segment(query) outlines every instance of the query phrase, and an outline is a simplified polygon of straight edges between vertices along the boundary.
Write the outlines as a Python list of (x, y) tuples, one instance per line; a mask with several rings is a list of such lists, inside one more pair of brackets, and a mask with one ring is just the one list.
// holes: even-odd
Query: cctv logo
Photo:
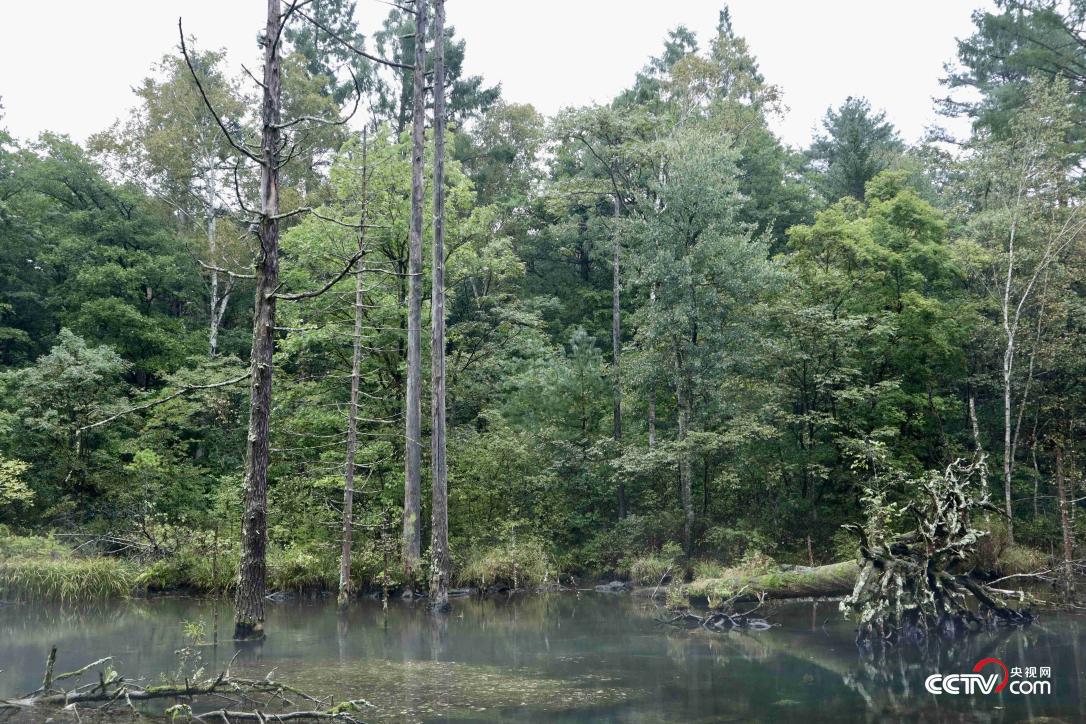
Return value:
[[(972, 673), (943, 675), (934, 673), (925, 680), (925, 689), (932, 694), (963, 694), (967, 695), (1001, 693), (1006, 689), (1012, 694), (1051, 694), (1051, 682), (1046, 680), (1010, 680), (1010, 671), (1001, 660), (994, 658), (986, 658), (976, 663)], [(991, 665), (998, 667), (997, 672), (985, 675), (980, 672)], [(1016, 675), (1022, 670), (1016, 669)]]

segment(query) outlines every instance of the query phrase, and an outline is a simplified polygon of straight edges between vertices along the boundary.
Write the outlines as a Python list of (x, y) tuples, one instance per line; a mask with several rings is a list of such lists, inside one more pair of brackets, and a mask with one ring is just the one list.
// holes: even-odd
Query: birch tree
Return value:
[(977, 154), (971, 170), (980, 208), (970, 223), (970, 238), (977, 247), (979, 280), (992, 303), (1000, 336), (999, 371), (1001, 406), (1003, 499), (1009, 534), (1013, 541), (1013, 480), (1023, 421), (1029, 408), (1037, 371), (1037, 352), (1046, 333), (1046, 286), (1053, 269), (1086, 228), (1086, 217), (1078, 204), (1069, 204), (1071, 189), (1064, 140), (1070, 126), (1066, 83), (1045, 84), (1039, 80), (1030, 91), (1028, 104), (1012, 122), (1013, 131), (1006, 140), (983, 138), (977, 144)]

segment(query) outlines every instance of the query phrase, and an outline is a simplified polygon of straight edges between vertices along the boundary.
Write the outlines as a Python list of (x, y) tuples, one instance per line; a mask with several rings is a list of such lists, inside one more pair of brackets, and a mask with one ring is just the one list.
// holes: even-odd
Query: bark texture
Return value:
[(432, 608), (442, 610), (448, 608), (448, 587), (450, 572), (450, 560), (448, 548), (448, 514), (446, 440), (446, 370), (445, 347), (444, 214), (445, 199), (444, 180), (445, 133), (444, 0), (434, 0), (434, 143), (434, 235), (432, 247), (431, 379), (432, 395), (431, 467), (432, 471), (431, 570), (430, 600)]
[(426, 0), (415, 0), (415, 67), (413, 72), (412, 177), (411, 216), (409, 238), (409, 265), (408, 319), (405, 454), (405, 483), (402, 554), (405, 578), (412, 585), (421, 554), (421, 320), (422, 276), (423, 179), (424, 147)]
[(264, 47), (264, 61), (261, 158), (261, 208), (259, 232), (260, 251), (255, 270), (256, 283), (251, 360), (251, 387), (244, 490), (244, 513), (242, 529), (242, 553), (235, 602), (235, 639), (264, 638), (264, 600), (266, 588), (267, 480), (269, 457), (269, 423), (271, 407), (276, 301), (274, 294), (278, 285), (279, 263), (279, 166), (281, 98), (278, 33), (280, 20), (280, 0), (268, 0)]
[[(338, 602), (340, 606), (346, 605), (350, 597), (350, 580), (353, 533), (353, 503), (356, 467), (358, 403), (362, 354), (362, 341), (364, 289), (361, 267), (362, 263), (360, 259), (355, 270), (353, 347), (351, 375), (350, 398), (348, 412), (347, 443), (344, 478), (344, 491), (341, 533), (341, 552)], [(360, 219), (358, 249), (360, 254), (365, 248), (366, 213), (368, 172), (367, 161), (367, 137), (363, 132), (363, 170), (362, 189), (363, 207)]]

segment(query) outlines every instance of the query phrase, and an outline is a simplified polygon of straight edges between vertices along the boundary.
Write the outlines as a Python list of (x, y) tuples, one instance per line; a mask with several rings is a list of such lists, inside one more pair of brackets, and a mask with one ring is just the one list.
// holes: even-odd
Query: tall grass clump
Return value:
[(131, 566), (119, 560), (106, 558), (50, 557), (20, 557), (0, 559), (0, 599), (28, 603), (55, 602), (70, 604), (97, 601), (129, 595), (136, 583), (135, 571)]
[(542, 542), (529, 539), (516, 542), (504, 543), (485, 548), (476, 548), (470, 551), (456, 573), (456, 580), (462, 585), (469, 585), (483, 589), (495, 585), (522, 588), (543, 586), (558, 581), (558, 571), (553, 559)]

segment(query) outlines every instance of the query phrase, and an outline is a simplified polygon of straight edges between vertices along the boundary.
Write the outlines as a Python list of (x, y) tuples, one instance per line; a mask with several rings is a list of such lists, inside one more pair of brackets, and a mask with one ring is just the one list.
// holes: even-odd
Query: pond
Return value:
[[(228, 637), (231, 612), (228, 603), (186, 598), (133, 600), (85, 610), (9, 605), (0, 608), (0, 699), (38, 686), (49, 645), (59, 647), (57, 671), (68, 671), (109, 653), (119, 672), (153, 678), (179, 668), (177, 652), (196, 628), (204, 630), (199, 662), (184, 662), (215, 672), (231, 663), (235, 675), (262, 676), (275, 669), (275, 678), (316, 694), (366, 699), (375, 706), (365, 715), (369, 721), (675, 721), (956, 721), (1015, 722), (1044, 717), (1067, 722), (1086, 720), (1086, 617), (1052, 612), (1027, 630), (986, 633), (952, 644), (894, 650), (881, 656), (860, 653), (853, 643), (852, 630), (832, 602), (781, 604), (764, 611), (775, 625), (770, 631), (711, 634), (659, 625), (653, 603), (633, 596), (584, 592), (522, 596), (498, 600), (456, 599), (450, 616), (435, 620), (422, 605), (358, 601), (341, 614), (330, 599), (268, 604), (268, 640), (238, 653)], [(1050, 684), (1051, 693), (1015, 694), (931, 695), (924, 690), (929, 675), (969, 673), (977, 662), (990, 656)]]

